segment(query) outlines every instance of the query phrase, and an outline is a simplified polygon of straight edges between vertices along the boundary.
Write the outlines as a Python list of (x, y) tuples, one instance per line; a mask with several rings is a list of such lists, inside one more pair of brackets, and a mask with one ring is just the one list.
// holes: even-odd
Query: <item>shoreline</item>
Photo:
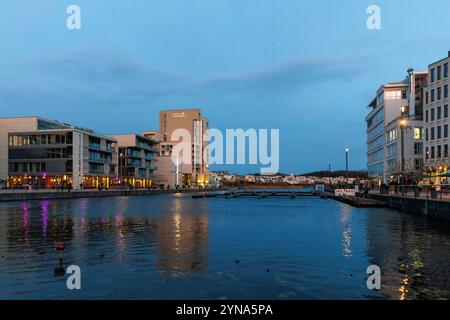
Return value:
[(203, 189), (183, 190), (142, 190), (111, 190), (97, 191), (99, 190), (91, 191), (43, 191), (37, 192), (33, 191), (27, 192), (22, 192), (0, 193), (0, 203), (5, 202), (18, 202), (22, 201), (45, 200), (71, 199), (84, 198), (107, 197), (118, 197), (123, 196), (127, 197), (132, 196), (140, 196), (161, 195), (166, 194), (187, 193), (185, 194), (204, 192), (208, 191)]
[(246, 185), (244, 186), (228, 187), (225, 189), (230, 190), (253, 190), (272, 189), (303, 189), (314, 188), (314, 186), (308, 185)]

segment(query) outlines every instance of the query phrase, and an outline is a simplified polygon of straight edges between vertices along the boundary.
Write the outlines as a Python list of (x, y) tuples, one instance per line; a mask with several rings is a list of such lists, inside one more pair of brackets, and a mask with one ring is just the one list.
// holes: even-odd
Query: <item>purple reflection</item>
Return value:
[(25, 239), (28, 240), (29, 226), (29, 211), (28, 206), (26, 203), (22, 203), (21, 207), (23, 214), (23, 227), (24, 231)]
[(43, 201), (41, 202), (42, 218), (42, 228), (43, 236), (46, 237), (48, 232), (48, 212), (49, 202), (47, 201)]

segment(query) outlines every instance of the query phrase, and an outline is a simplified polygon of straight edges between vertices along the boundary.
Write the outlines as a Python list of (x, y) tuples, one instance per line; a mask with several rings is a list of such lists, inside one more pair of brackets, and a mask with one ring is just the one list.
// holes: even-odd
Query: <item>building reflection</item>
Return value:
[(447, 280), (450, 276), (450, 262), (448, 256), (447, 248), (441, 240), (448, 239), (448, 226), (444, 227), (438, 224), (429, 222), (422, 218), (404, 214), (398, 214), (394, 212), (388, 212), (384, 214), (369, 214), (367, 224), (368, 256), (372, 258), (369, 263), (378, 265), (382, 272), (382, 292), (390, 298), (399, 300), (448, 298), (450, 294), (450, 284)]
[[(64, 257), (79, 264), (90, 263), (102, 263), (97, 258), (100, 251), (105, 252), (105, 256), (114, 261), (133, 264), (137, 262), (150, 270), (154, 268), (172, 275), (177, 275), (187, 270), (186, 275), (206, 269), (206, 256), (208, 236), (208, 219), (205, 208), (196, 202), (195, 207), (190, 207), (182, 197), (174, 196), (162, 204), (169, 214), (162, 214), (130, 204), (129, 198), (117, 199), (112, 206), (109, 200), (102, 201), (89, 199), (81, 199), (76, 202), (62, 201), (46, 201), (23, 203), (18, 206), (8, 207), (0, 220), (0, 254), (18, 257), (24, 257), (23, 253), (33, 253), (26, 262), (32, 264), (46, 258), (37, 254), (42, 248), (46, 248), (48, 253), (56, 254), (53, 247), (55, 241), (65, 242)], [(145, 210), (142, 214), (137, 210)]]
[(208, 238), (208, 219), (206, 214), (190, 215), (183, 214), (183, 199), (179, 196), (175, 196), (172, 202), (171, 215), (163, 216), (156, 220), (156, 231), (155, 238), (159, 246), (159, 252), (156, 264), (157, 269), (176, 273), (191, 270), (201, 271), (206, 269), (206, 250)]
[(70, 241), (73, 237), (73, 219), (66, 214), (59, 214), (54, 206), (50, 206), (50, 202), (46, 201), (41, 201), (37, 207), (24, 202), (20, 206), (8, 208), (2, 224), (3, 224), (8, 250), (15, 251), (25, 249), (44, 247), (51, 244), (55, 241)]
[(204, 270), (206, 267), (206, 245), (208, 238), (208, 220), (206, 215), (190, 216), (186, 216), (176, 213), (170, 216), (164, 216), (157, 220), (156, 240), (159, 245), (159, 253), (156, 265), (158, 269), (172, 272), (176, 272), (190, 270)]

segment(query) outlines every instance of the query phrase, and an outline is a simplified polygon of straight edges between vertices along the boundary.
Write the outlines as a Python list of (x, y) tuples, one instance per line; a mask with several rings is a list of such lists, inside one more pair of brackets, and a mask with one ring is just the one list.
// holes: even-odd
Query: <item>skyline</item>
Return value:
[[(382, 83), (403, 80), (409, 67), (424, 71), (428, 65), (446, 56), (450, 38), (445, 32), (450, 24), (442, 7), (446, 1), (435, 1), (429, 4), (429, 12), (422, 9), (420, 1), (376, 1), (382, 11), (382, 29), (374, 32), (366, 28), (366, 8), (373, 2), (352, 0), (344, 4), (310, 3), (303, 1), (286, 1), (282, 4), (271, 1), (248, 1), (244, 3), (193, 1), (151, 2), (135, 1), (132, 6), (123, 1), (110, 5), (105, 1), (90, 2), (86, 1), (42, 1), (25, 6), (10, 1), (0, 11), (0, 42), (4, 44), (0, 66), (0, 117), (36, 115), (95, 129), (106, 134), (136, 132), (157, 128), (159, 110), (200, 107), (214, 128), (280, 128), (280, 172), (301, 173), (327, 169), (330, 162), (333, 170), (343, 169), (345, 165), (344, 149), (350, 147), (350, 168), (356, 170), (366, 167), (365, 125), (363, 120), (368, 111), (366, 107)], [(65, 28), (66, 8), (71, 4), (80, 5), (82, 12), (82, 30), (69, 31)], [(255, 166), (214, 166), (210, 170), (225, 170), (238, 173), (258, 171)], [(421, 29), (410, 32), (410, 17), (419, 20)]]

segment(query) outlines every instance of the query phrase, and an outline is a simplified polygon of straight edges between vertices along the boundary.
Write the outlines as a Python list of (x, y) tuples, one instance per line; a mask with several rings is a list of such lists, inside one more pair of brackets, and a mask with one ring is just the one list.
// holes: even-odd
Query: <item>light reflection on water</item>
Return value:
[[(0, 204), (0, 298), (66, 299), (91, 298), (110, 299), (374, 299), (397, 299), (450, 298), (450, 229), (448, 224), (438, 223), (386, 209), (359, 209), (332, 201), (313, 198), (295, 199), (193, 199), (188, 195), (177, 194), (145, 197), (96, 198)], [(55, 241), (65, 242), (64, 265), (78, 264), (82, 271), (82, 291), (70, 291), (66, 289), (64, 277), (55, 277), (53, 270), (58, 264), (58, 254), (52, 246)], [(377, 293), (366, 288), (366, 268), (372, 264), (380, 265), (382, 272), (382, 290)]]

